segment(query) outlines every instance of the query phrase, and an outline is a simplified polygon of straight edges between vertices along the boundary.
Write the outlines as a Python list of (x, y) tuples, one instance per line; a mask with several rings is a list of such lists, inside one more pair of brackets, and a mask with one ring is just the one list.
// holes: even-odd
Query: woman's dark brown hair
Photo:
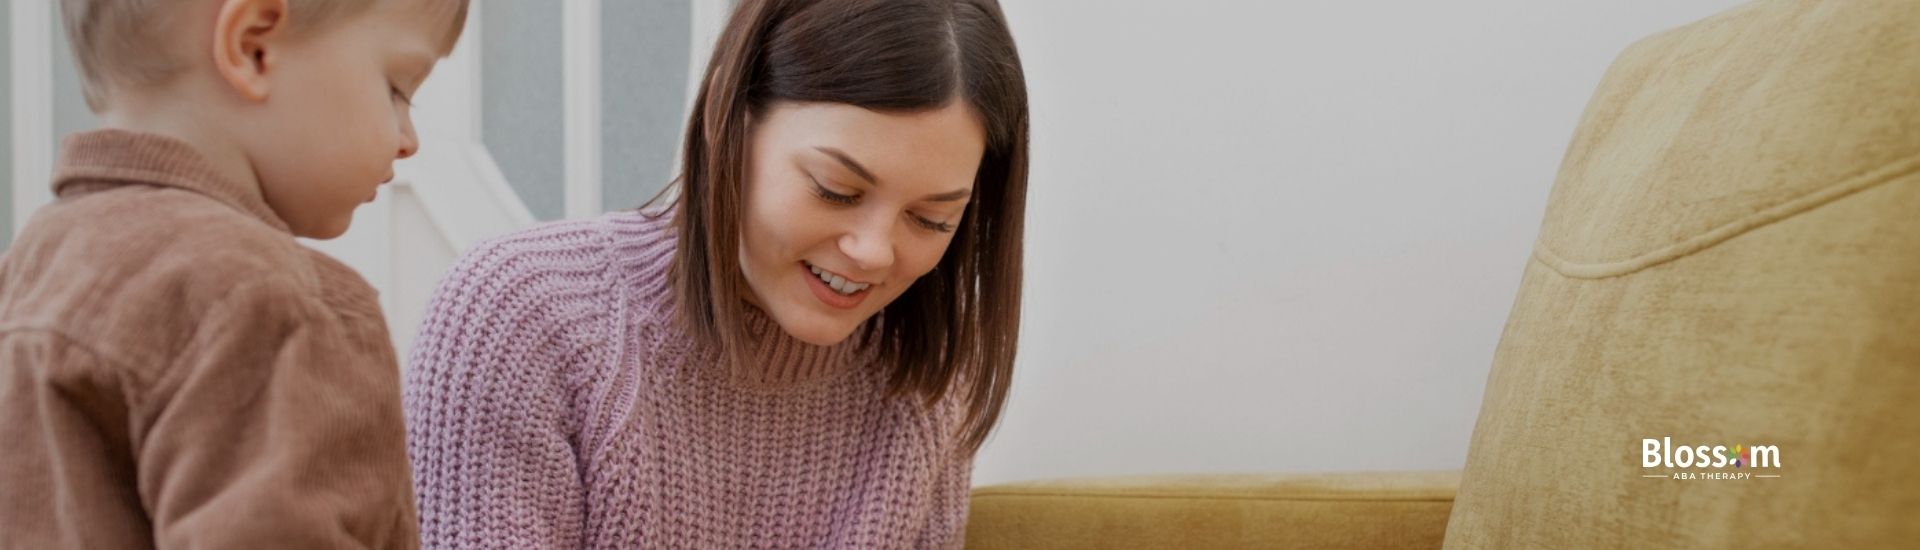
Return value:
[(995, 0), (742, 0), (737, 4), (711, 58), (689, 120), (674, 204), (678, 246), (669, 277), (684, 327), (695, 340), (725, 351), (734, 364), (747, 343), (738, 252), (750, 122), (776, 101), (841, 103), (886, 113), (928, 112), (963, 100), (982, 119), (987, 141), (968, 208), (939, 264), (881, 312), (882, 322), (865, 324), (863, 341), (877, 345), (880, 364), (890, 365), (889, 386), (895, 396), (914, 395), (931, 407), (943, 398), (966, 399), (963, 450), (976, 452), (996, 423), (1006, 399), (1020, 326), (1023, 221), (1028, 167), (1028, 108), (1023, 71), (1004, 16)]

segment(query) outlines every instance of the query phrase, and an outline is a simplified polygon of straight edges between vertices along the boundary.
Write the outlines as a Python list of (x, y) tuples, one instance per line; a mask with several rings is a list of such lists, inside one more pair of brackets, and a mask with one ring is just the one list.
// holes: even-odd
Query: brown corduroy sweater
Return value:
[(375, 293), (353, 270), (299, 244), (255, 188), (223, 179), (185, 142), (148, 134), (106, 129), (68, 137), (53, 182), (57, 200), (34, 215), (0, 263), (0, 548), (416, 548), (417, 532), (399, 391), (400, 375)]

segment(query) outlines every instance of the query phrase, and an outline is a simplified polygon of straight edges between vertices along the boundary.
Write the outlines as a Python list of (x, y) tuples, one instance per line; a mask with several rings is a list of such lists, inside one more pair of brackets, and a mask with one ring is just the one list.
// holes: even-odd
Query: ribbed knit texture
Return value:
[(405, 406), (425, 548), (958, 548), (966, 516), (972, 456), (958, 451), (958, 399), (945, 399), (931, 409), (916, 399), (887, 397), (883, 368), (856, 339), (827, 348), (794, 340), (760, 310), (749, 307), (748, 330), (754, 337), (750, 368), (727, 371), (713, 350), (697, 347), (674, 325), (675, 304), (665, 278), (676, 245), (669, 218), (624, 211), (589, 220), (550, 223), (482, 244), (459, 260), (434, 296), (406, 373)]

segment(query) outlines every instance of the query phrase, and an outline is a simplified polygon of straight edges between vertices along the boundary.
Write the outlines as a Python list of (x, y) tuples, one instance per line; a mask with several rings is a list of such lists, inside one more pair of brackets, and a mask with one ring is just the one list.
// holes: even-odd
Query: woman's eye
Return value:
[(823, 200), (832, 204), (846, 206), (857, 204), (859, 197), (852, 195), (846, 195), (834, 192), (815, 182), (814, 189), (816, 195)]
[(953, 224), (944, 222), (936, 222), (928, 219), (917, 214), (910, 214), (913, 221), (917, 224), (927, 229), (944, 233), (952, 233), (956, 228)]
[[(853, 206), (859, 203), (860, 196), (837, 193), (829, 189), (815, 180), (812, 184), (812, 190), (818, 198), (830, 204), (838, 206)], [(908, 215), (912, 223), (925, 229), (949, 234), (957, 229), (953, 223), (934, 221), (918, 214), (909, 212)]]

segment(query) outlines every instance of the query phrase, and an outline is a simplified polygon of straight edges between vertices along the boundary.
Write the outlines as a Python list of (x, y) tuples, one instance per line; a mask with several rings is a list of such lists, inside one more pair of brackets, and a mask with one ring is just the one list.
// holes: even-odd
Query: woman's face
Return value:
[(751, 300), (793, 337), (817, 345), (837, 344), (935, 267), (944, 254), (966, 210), (984, 149), (985, 131), (967, 102), (957, 100), (940, 109), (908, 114), (880, 113), (845, 104), (776, 102), (754, 120), (750, 138), (740, 262)]

